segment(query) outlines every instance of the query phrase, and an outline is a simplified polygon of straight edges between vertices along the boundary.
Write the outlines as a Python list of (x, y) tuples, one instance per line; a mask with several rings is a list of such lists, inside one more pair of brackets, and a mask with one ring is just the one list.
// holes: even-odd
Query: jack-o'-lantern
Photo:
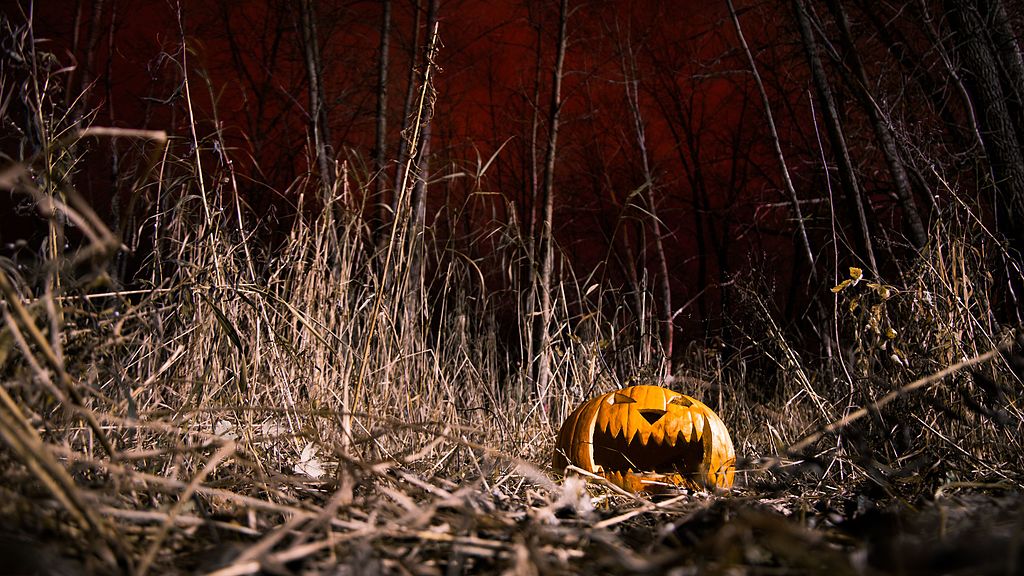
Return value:
[(658, 386), (639, 385), (594, 397), (576, 408), (563, 424), (557, 438), (553, 461), (555, 470), (562, 471), (570, 463), (582, 469), (599, 475), (622, 488), (635, 492), (657, 492), (672, 486), (680, 486), (695, 489), (732, 488), (735, 469), (735, 453), (730, 436), (723, 422), (710, 408), (693, 398)]

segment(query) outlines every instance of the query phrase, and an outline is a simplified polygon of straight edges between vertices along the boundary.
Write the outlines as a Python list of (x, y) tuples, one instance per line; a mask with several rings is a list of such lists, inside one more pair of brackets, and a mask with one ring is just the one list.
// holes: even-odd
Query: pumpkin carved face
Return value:
[(706, 405), (688, 396), (657, 386), (642, 385), (630, 387), (593, 398), (576, 408), (564, 422), (556, 441), (554, 466), (559, 472), (570, 464), (604, 477), (615, 484), (634, 492), (654, 492), (666, 486), (683, 486), (693, 489), (732, 487), (735, 467), (735, 452), (728, 432), (722, 420)]

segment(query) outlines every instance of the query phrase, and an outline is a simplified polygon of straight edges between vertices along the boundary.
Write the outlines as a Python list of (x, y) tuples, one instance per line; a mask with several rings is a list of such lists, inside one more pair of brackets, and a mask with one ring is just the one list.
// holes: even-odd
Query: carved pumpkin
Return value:
[(554, 468), (560, 472), (569, 464), (602, 476), (620, 487), (635, 492), (655, 492), (667, 486), (682, 486), (693, 489), (718, 488), (726, 489), (732, 487), (735, 468), (735, 452), (728, 432), (722, 420), (707, 406), (693, 398), (658, 386), (641, 385), (630, 387), (593, 398), (576, 408), (563, 424), (557, 438), (554, 457)]

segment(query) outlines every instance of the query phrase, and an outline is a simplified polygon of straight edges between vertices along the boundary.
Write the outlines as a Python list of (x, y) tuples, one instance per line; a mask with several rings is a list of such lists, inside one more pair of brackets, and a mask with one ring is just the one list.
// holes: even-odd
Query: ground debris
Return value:
[[(216, 477), (196, 486), (186, 505), (175, 505), (175, 497), (190, 484), (77, 454), (76, 467), (115, 482), (94, 482), (81, 492), (114, 526), (129, 562), (136, 562), (164, 534), (151, 573), (268, 574), (424, 574), (500, 573), (511, 574), (696, 574), (700, 573), (873, 575), (878, 574), (1012, 574), (1021, 563), (1024, 501), (1016, 490), (956, 485), (915, 502), (877, 498), (867, 483), (838, 490), (794, 485), (787, 491), (766, 492), (743, 486), (724, 496), (684, 491), (651, 499), (626, 497), (574, 477), (540, 486), (511, 468), (488, 478), (453, 480), (401, 462), (348, 464), (351, 485), (330, 478), (315, 482), (304, 476), (277, 476), (272, 486), (255, 477), (244, 483)], [(107, 572), (104, 560), (88, 553), (88, 540), (17, 461), (4, 458), (4, 476), (22, 487), (5, 491), (4, 524), (21, 528), (17, 537), (31, 543), (21, 556), (50, 555), (59, 559), (52, 574)], [(72, 453), (55, 445), (50, 451), (67, 459)]]

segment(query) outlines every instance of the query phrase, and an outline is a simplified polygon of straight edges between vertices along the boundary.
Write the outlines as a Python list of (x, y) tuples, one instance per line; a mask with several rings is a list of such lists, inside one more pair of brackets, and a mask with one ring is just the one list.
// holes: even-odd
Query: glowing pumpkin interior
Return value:
[(709, 407), (690, 397), (658, 386), (634, 386), (593, 398), (580, 406), (569, 416), (559, 432), (554, 459), (555, 470), (563, 470), (569, 463), (603, 477), (616, 484), (631, 491), (654, 491), (672, 485), (700, 489), (712, 487), (729, 488), (733, 485), (735, 454), (731, 440), (723, 422)]

